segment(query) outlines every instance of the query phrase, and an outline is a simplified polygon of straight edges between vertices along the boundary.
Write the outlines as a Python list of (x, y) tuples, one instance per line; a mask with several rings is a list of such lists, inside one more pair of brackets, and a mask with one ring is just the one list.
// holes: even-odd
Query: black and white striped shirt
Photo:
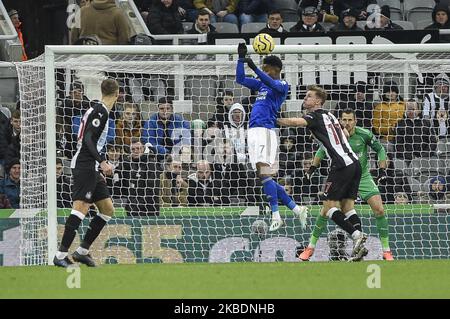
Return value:
[(101, 101), (93, 101), (90, 108), (85, 113), (81, 121), (78, 133), (77, 151), (71, 162), (71, 168), (92, 169), (98, 170), (99, 165), (105, 158), (105, 154), (100, 154), (106, 143), (108, 128), (108, 120), (109, 112), (106, 106)]
[(309, 129), (316, 140), (326, 151), (327, 155), (331, 160), (331, 168), (338, 169), (348, 166), (358, 161), (358, 157), (352, 150), (338, 120), (336, 118), (332, 113), (323, 109), (318, 109), (307, 114), (304, 118), (308, 123), (307, 128)]

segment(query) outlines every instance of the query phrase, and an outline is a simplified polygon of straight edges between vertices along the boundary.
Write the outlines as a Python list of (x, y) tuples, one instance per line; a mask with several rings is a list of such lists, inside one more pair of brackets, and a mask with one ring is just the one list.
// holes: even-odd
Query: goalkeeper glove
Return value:
[(382, 183), (386, 181), (387, 176), (386, 172), (386, 168), (379, 168), (378, 171), (377, 181), (378, 183)]
[(251, 58), (245, 58), (244, 61), (249, 67), (250, 68), (254, 71), (258, 68), (257, 67)]
[(307, 171), (306, 170), (305, 176), (308, 181), (311, 181), (312, 176), (315, 171), (317, 168), (316, 166), (312, 165), (311, 166)]
[(245, 58), (245, 57), (247, 53), (247, 47), (245, 43), (239, 43), (238, 48), (238, 55), (240, 59), (243, 58), (241, 59)]

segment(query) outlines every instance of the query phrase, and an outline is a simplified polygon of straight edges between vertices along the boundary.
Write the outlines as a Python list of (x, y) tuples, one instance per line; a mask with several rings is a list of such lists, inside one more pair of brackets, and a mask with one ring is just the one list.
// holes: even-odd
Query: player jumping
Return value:
[[(356, 117), (355, 112), (351, 109), (346, 109), (340, 113), (340, 123), (348, 131), (349, 135), (348, 141), (352, 149), (358, 156), (362, 170), (362, 176), (359, 185), (359, 194), (361, 198), (369, 204), (375, 215), (377, 228), (381, 241), (383, 252), (383, 260), (394, 260), (392, 253), (389, 246), (388, 222), (384, 214), (384, 210), (380, 192), (371, 175), (369, 170), (368, 159), (368, 146), (372, 148), (377, 154), (378, 162), (378, 183), (386, 178), (386, 169), (387, 165), (386, 158), (386, 152), (384, 148), (371, 131), (360, 127), (356, 126)], [(321, 147), (315, 155), (312, 165), (307, 174), (310, 177), (320, 164), (320, 163), (326, 156), (325, 150)], [(353, 210), (345, 214), (348, 218), (357, 212)], [(357, 223), (352, 225), (357, 229), (361, 231), (361, 224)], [(350, 219), (351, 223), (355, 219)]]
[[(273, 173), (271, 167), (275, 162), (278, 145), (277, 137), (274, 130), (278, 114), (288, 94), (288, 85), (285, 80), (280, 80), (280, 76), (282, 68), (282, 62), (277, 56), (268, 56), (263, 59), (262, 71), (258, 68), (250, 58), (246, 58), (247, 50), (245, 43), (240, 43), (238, 47), (238, 52), (239, 58), (236, 69), (236, 82), (250, 89), (259, 92), (251, 111), (248, 134), (248, 144), (249, 158), (252, 165), (256, 170), (263, 186), (263, 190), (270, 204), (272, 212), (272, 220), (269, 230), (274, 231), (280, 228), (283, 224), (278, 207), (278, 200), (291, 209), (300, 220), (303, 230), (306, 226), (306, 221), (308, 208), (304, 206), (298, 206), (289, 196), (285, 191), (284, 187), (275, 182), (272, 178)], [(245, 77), (244, 62), (255, 72), (259, 79)]]
[[(308, 113), (303, 118), (287, 118), (278, 120), (279, 125), (307, 127), (317, 141), (325, 150), (327, 154), (331, 159), (331, 170), (325, 185), (324, 194), (325, 199), (314, 229), (308, 246), (298, 257), (305, 262), (313, 255), (316, 243), (326, 225), (329, 218), (351, 235), (354, 241), (352, 258), (357, 260), (368, 254), (364, 244), (368, 237), (352, 225), (361, 223), (354, 209), (354, 202), (357, 196), (358, 189), (361, 176), (361, 167), (357, 156), (352, 150), (338, 121), (331, 112), (327, 111), (322, 108), (327, 98), (327, 92), (319, 86), (310, 86), (304, 99), (303, 106)], [(347, 220), (343, 212), (347, 213)], [(340, 203), (341, 210), (337, 208)]]
[(119, 95), (119, 88), (117, 82), (112, 79), (106, 79), (101, 83), (102, 101), (94, 101), (84, 115), (78, 133), (78, 140), (77, 151), (72, 160), (71, 165), (73, 177), (73, 190), (72, 194), (73, 206), (70, 216), (66, 219), (65, 228), (60, 247), (53, 261), (55, 266), (64, 267), (69, 267), (72, 263), (68, 256), (68, 251), (75, 237), (79, 226), (94, 202), (100, 212), (92, 220), (81, 244), (72, 255), (74, 261), (85, 264), (90, 267), (95, 267), (95, 263), (89, 252), (90, 247), (114, 213), (114, 207), (104, 178), (99, 171), (99, 166), (104, 175), (112, 175), (113, 166), (106, 161), (105, 156), (99, 153), (105, 146), (108, 129), (108, 122), (109, 114)]

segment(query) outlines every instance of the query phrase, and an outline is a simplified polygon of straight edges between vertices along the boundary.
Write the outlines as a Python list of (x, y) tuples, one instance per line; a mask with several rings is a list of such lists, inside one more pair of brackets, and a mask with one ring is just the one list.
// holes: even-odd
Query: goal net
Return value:
[[(275, 178), (298, 203), (310, 206), (307, 230), (302, 230), (299, 222), (290, 211), (279, 207), (286, 226), (275, 232), (269, 232), (270, 213), (258, 179), (249, 162), (246, 142), (249, 114), (258, 94), (235, 83), (236, 54), (234, 46), (65, 47), (48, 47), (46, 55), (17, 65), (19, 75), (22, 129), (21, 138), (21, 178), (20, 243), (21, 263), (26, 265), (45, 264), (55, 251), (63, 231), (65, 220), (71, 209), (71, 178), (70, 161), (76, 151), (77, 134), (81, 118), (92, 100), (101, 99), (100, 84), (104, 78), (115, 78), (120, 86), (120, 96), (110, 115), (105, 153), (115, 168), (114, 176), (106, 178), (116, 210), (115, 216), (94, 243), (91, 252), (98, 263), (193, 262), (266, 261), (296, 261), (296, 252), (307, 243), (319, 211), (328, 164), (325, 160), (310, 182), (303, 176), (318, 148), (307, 130), (290, 128), (276, 129), (279, 143)], [(319, 84), (329, 92), (325, 108), (335, 111), (356, 108), (357, 124), (373, 133), (385, 147), (389, 160), (386, 180), (379, 185), (389, 226), (391, 249), (397, 259), (446, 258), (450, 257), (447, 176), (450, 147), (447, 138), (448, 130), (450, 53), (447, 46), (437, 45), (359, 46), (278, 46), (275, 52), (284, 62), (282, 76), (291, 87), (280, 117), (302, 116), (302, 101), (308, 85)], [(363, 223), (363, 230), (369, 234), (367, 259), (381, 259), (382, 252), (374, 215), (367, 203), (359, 197), (356, 209)], [(327, 230), (320, 239), (313, 260), (329, 260), (335, 224), (329, 221)], [(377, 177), (377, 154), (369, 148), (369, 169)], [(71, 249), (76, 248), (87, 229), (88, 217), (82, 225)], [(351, 240), (343, 238), (343, 250), (351, 251)], [(262, 56), (251, 54), (257, 65), (262, 65)], [(250, 69), (245, 69), (248, 76), (255, 75)], [(96, 213), (93, 205), (90, 217)]]

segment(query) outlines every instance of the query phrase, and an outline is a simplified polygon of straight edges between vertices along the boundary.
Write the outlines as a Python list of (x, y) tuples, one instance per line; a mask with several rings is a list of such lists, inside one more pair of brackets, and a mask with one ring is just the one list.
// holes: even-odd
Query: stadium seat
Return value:
[(247, 23), (241, 26), (241, 33), (257, 33), (262, 29), (266, 27), (266, 23), (262, 22), (253, 22), (251, 23)]
[(366, 25), (366, 21), (357, 21), (357, 27), (358, 27), (364, 30)]
[(236, 24), (224, 22), (216, 22), (218, 23), (213, 23), (213, 25), (218, 33), (239, 33), (239, 30)]
[(387, 5), (390, 7), (391, 17), (392, 20), (404, 20), (404, 12), (402, 9), (402, 5), (400, 1), (401, 0), (377, 0), (377, 4), (380, 6)]
[(406, 175), (410, 175), (409, 168), (407, 162), (401, 159), (394, 159), (393, 162), (394, 167), (396, 170), (400, 170)]
[(413, 193), (418, 193), (416, 192), (424, 191), (424, 184), (422, 183), (418, 180), (410, 176), (408, 176), (407, 179)]
[(419, 177), (428, 175), (429, 176), (436, 174), (441, 174), (445, 175), (446, 173), (445, 162), (435, 157), (429, 158), (416, 158), (411, 161), (412, 176), (416, 176)]
[(336, 24), (324, 22), (320, 22), (319, 24), (326, 30), (324, 31), (328, 31), (335, 26), (336, 26)]
[(435, 0), (409, 0), (404, 2), (404, 7), (406, 15), (407, 21), (411, 21), (418, 29), (417, 24), (419, 21), (428, 19), (431, 20), (432, 18), (432, 12), (435, 5)]
[(450, 159), (446, 159), (445, 162), (446, 167), (444, 167), (448, 170), (446, 172), (447, 174), (450, 173), (450, 165), (449, 167), (450, 163)]
[(439, 156), (443, 156), (450, 155), (450, 139), (442, 139), (444, 140), (439, 140), (439, 142), (437, 144), (437, 152)]
[(62, 159), (63, 165), (63, 174), (68, 177), (70, 177), (72, 175), (71, 164), (71, 160), (69, 159), (64, 158)]
[(393, 20), (392, 22), (400, 26), (405, 30), (414, 30), (415, 28), (413, 23), (409, 21), (397, 21)]
[(418, 30), (422, 30), (426, 27), (432, 24), (433, 22), (431, 18), (428, 18), (428, 19), (417, 21), (410, 21), (416, 26), (414, 27)]
[(285, 29), (285, 30), (289, 31), (293, 26), (297, 24), (297, 22), (284, 22), (283, 25)]

